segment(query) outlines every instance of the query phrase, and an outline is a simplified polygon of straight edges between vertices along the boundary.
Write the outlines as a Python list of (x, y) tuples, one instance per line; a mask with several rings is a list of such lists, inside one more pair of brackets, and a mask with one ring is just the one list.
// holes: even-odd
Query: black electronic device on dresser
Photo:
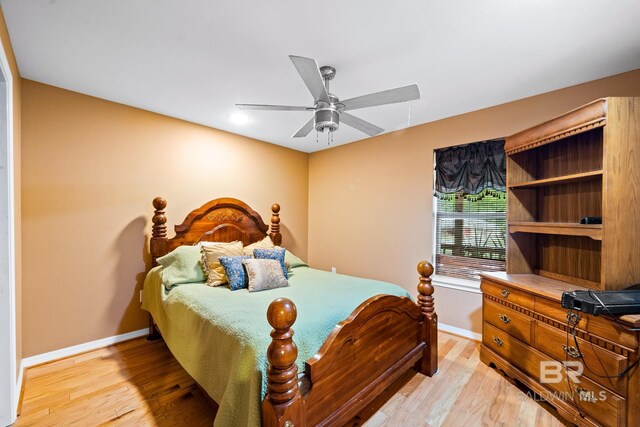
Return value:
[(562, 307), (579, 311), (595, 315), (609, 315), (634, 314), (640, 314), (640, 290), (602, 291), (583, 290), (579, 291), (564, 291), (561, 298), (561, 303)]

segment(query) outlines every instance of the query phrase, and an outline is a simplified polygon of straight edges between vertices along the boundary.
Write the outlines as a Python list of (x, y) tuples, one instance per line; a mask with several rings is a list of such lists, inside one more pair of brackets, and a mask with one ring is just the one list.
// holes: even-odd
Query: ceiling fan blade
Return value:
[(369, 135), (370, 136), (374, 136), (383, 132), (385, 130), (376, 126), (371, 123), (347, 113), (343, 112), (340, 115), (340, 121), (343, 123), (348, 125)]
[(345, 110), (351, 110), (375, 106), (402, 102), (420, 99), (420, 94), (417, 84), (383, 91), (339, 101), (345, 105)]
[(254, 104), (235, 104), (236, 108), (243, 110), (263, 110), (286, 111), (314, 111), (313, 107), (290, 106), (276, 105)]
[(315, 116), (311, 116), (313, 117), (300, 129), (291, 137), (294, 138), (298, 138), (307, 136), (314, 128), (314, 120)]
[(317, 63), (314, 59), (290, 55), (289, 56), (290, 58), (312, 95), (315, 101), (322, 101), (330, 103), (327, 91)]

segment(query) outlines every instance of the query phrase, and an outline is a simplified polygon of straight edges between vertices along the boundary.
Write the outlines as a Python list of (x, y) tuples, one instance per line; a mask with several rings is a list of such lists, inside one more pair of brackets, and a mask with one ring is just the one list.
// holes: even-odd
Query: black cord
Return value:
[[(597, 374), (590, 369), (584, 357), (577, 339), (577, 325), (580, 321), (580, 317), (576, 309), (571, 309), (567, 315), (567, 322), (565, 358), (565, 374), (567, 378), (567, 385), (574, 403), (578, 411), (580, 416), (584, 418), (586, 416), (583, 412), (581, 407), (575, 397), (575, 393), (570, 380), (569, 375), (568, 359), (569, 355), (569, 334), (573, 335), (573, 339), (578, 356), (582, 361), (584, 368), (596, 377), (610, 379), (614, 379), (626, 376), (640, 361), (640, 357), (620, 373), (610, 376)], [(621, 329), (632, 332), (640, 331), (640, 328), (629, 328), (621, 324), (618, 319), (594, 292), (589, 289), (588, 294), (600, 304)]]
[[(576, 407), (580, 416), (585, 419), (586, 415), (583, 411), (581, 407), (575, 397), (575, 393), (570, 380), (568, 363), (569, 361), (568, 359), (569, 355), (567, 351), (565, 351), (565, 374), (567, 382), (568, 390), (570, 391), (572, 400)], [(569, 344), (569, 331), (572, 327), (574, 331), (576, 326), (580, 319), (580, 315), (569, 312), (573, 315), (567, 315), (567, 321), (566, 346), (568, 350)]]
[(590, 369), (584, 357), (579, 345), (577, 338), (577, 334), (576, 330), (577, 322), (575, 322), (571, 325), (568, 318), (567, 341), (567, 348), (568, 346), (568, 340), (569, 332), (571, 332), (579, 357), (582, 361), (585, 368), (591, 373), (596, 376), (600, 378), (609, 379), (613, 379), (623, 377), (636, 366), (640, 361), (640, 357), (636, 361), (621, 372), (615, 375), (607, 376), (609, 375), (601, 375), (596, 373)]

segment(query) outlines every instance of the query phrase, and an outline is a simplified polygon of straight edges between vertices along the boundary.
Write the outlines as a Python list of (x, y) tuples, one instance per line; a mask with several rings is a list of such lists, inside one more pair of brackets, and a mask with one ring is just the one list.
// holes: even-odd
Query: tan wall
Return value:
[[(433, 149), (437, 148), (505, 136), (551, 118), (599, 97), (621, 95), (640, 95), (640, 70), (631, 72), (411, 128), (312, 154), (309, 161), (309, 261), (313, 267), (325, 269), (335, 266), (338, 272), (392, 281), (401, 284), (414, 294), (417, 281), (416, 264), (420, 259), (432, 259), (432, 225)], [(436, 305), (442, 323), (480, 332), (480, 295), (450, 290), (436, 290)]]
[(307, 257), (308, 155), (262, 142), (30, 81), (23, 80), (23, 258), (24, 262), (23, 311), (23, 349), (25, 357), (142, 328), (147, 325), (147, 316), (139, 307), (138, 294), (144, 275), (153, 197), (160, 195), (168, 199), (168, 226), (180, 223), (189, 211), (214, 198), (228, 196), (241, 199), (258, 211), (268, 223), (271, 203), (281, 203), (283, 244), (303, 258)]
[(13, 129), (14, 135), (13, 139), (14, 173), (14, 210), (15, 232), (15, 251), (16, 311), (16, 342), (17, 364), (16, 368), (19, 370), (22, 353), (22, 300), (21, 237), (21, 119), (21, 80), (2, 10), (0, 8), (0, 39), (9, 63), (13, 79), (13, 95), (14, 99), (13, 112)]

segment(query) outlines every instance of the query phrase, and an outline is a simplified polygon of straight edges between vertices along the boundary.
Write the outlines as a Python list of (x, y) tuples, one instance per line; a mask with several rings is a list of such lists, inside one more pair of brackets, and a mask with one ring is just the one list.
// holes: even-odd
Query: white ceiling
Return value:
[[(287, 56), (291, 54), (316, 58), (320, 65), (332, 65), (338, 70), (330, 90), (342, 99), (417, 82), (422, 100), (354, 111), (357, 116), (392, 131), (600, 78), (640, 67), (640, 0), (565, 0), (490, 0), (426, 1), (414, 0), (374, 1), (232, 0), (222, 1), (200, 0), (1, 0), (21, 75), (26, 78), (312, 153), (327, 148), (326, 134), (317, 143), (315, 131), (305, 138), (293, 140), (289, 137), (312, 116), (309, 112), (246, 111), (250, 123), (240, 126), (229, 121), (236, 103), (262, 103), (312, 106), (312, 98)], [(362, 139), (367, 136), (343, 124), (335, 135), (332, 147)]]

